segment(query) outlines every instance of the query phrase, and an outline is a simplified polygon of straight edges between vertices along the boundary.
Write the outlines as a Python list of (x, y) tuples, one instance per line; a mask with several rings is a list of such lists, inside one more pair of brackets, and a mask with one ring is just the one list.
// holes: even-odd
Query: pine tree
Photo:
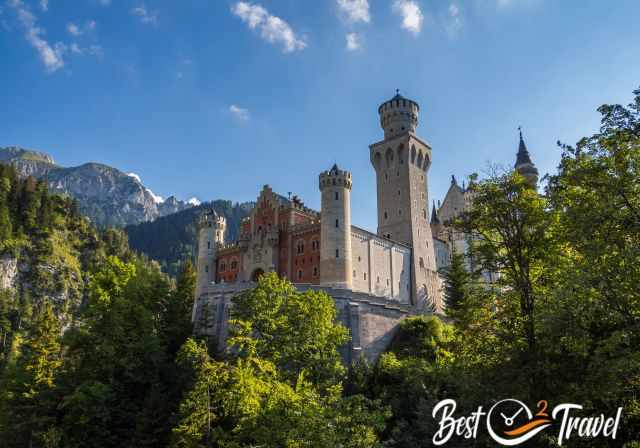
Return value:
[(173, 358), (182, 345), (192, 333), (192, 328), (191, 317), (195, 294), (196, 280), (196, 273), (191, 261), (187, 260), (184, 264), (177, 280), (177, 286), (175, 291), (169, 295), (164, 311), (164, 322), (165, 342), (169, 356)]
[(0, 245), (12, 237), (12, 225), (10, 217), (9, 202), (9, 197), (11, 190), (11, 183), (9, 179), (4, 177), (0, 177)]
[(4, 379), (6, 387), (2, 398), (1, 421), (12, 423), (3, 425), (4, 434), (0, 434), (0, 439), (6, 442), (7, 447), (39, 446), (45, 434), (50, 433), (55, 424), (55, 412), (58, 404), (56, 378), (62, 365), (59, 322), (50, 303), (46, 302), (37, 308), (34, 318), (13, 368), (8, 370)]
[(465, 265), (465, 258), (463, 254), (459, 254), (454, 251), (451, 258), (451, 264), (444, 272), (444, 280), (445, 284), (444, 291), (444, 300), (446, 307), (446, 312), (448, 316), (456, 319), (463, 308), (468, 294), (472, 278)]

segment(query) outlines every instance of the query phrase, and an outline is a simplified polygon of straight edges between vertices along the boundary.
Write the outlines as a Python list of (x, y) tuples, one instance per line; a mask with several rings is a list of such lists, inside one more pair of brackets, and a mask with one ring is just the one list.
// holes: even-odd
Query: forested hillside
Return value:
[(254, 205), (253, 203), (234, 203), (230, 201), (216, 200), (151, 221), (129, 226), (125, 228), (132, 249), (145, 254), (154, 260), (158, 261), (165, 272), (175, 276), (179, 270), (182, 260), (194, 258), (196, 247), (196, 222), (200, 214), (204, 211), (212, 208), (220, 215), (225, 217), (227, 221), (226, 241), (233, 241), (237, 238), (241, 220), (249, 214)]

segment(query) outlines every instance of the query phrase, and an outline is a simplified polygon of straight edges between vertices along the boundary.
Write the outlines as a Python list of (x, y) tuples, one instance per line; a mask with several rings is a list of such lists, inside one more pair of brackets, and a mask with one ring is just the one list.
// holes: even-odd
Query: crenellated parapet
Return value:
[(418, 124), (419, 110), (419, 105), (415, 101), (405, 98), (398, 93), (391, 99), (381, 104), (378, 110), (380, 117), (380, 124), (384, 132), (385, 139), (389, 139), (408, 132), (415, 133)]

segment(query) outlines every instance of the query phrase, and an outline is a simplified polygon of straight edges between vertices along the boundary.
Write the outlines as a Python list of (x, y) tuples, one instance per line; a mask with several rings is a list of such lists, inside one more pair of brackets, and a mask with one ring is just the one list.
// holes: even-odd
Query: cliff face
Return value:
[(75, 167), (61, 167), (56, 165), (52, 157), (46, 154), (15, 147), (0, 148), (0, 163), (11, 164), (22, 177), (32, 176), (39, 179), (47, 179), (49, 188), (52, 192), (71, 196), (78, 201), (80, 211), (91, 219), (98, 227), (113, 226), (124, 226), (152, 220), (173, 213), (190, 208), (192, 204), (178, 200), (173, 196), (165, 201), (160, 200), (153, 192), (142, 184), (137, 176), (124, 173), (116, 168), (97, 163), (88, 163)]

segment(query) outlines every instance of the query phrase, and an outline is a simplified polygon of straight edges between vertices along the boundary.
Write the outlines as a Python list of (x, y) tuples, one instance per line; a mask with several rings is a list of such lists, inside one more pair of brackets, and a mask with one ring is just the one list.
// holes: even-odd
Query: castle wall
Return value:
[(406, 304), (410, 304), (411, 288), (411, 248), (379, 237), (356, 227), (352, 227), (352, 256), (353, 278), (353, 290), (387, 298)]
[[(332, 297), (337, 309), (337, 318), (349, 331), (352, 336), (350, 342), (340, 350), (344, 361), (348, 365), (363, 356), (372, 363), (387, 349), (397, 330), (398, 325), (402, 319), (412, 315), (410, 307), (383, 298), (356, 292), (304, 284), (295, 286), (302, 292), (310, 289), (324, 291)], [(228, 321), (233, 304), (232, 299), (236, 294), (256, 286), (254, 282), (210, 285), (205, 293), (195, 301), (192, 316), (195, 334), (205, 335), (216, 341), (219, 351), (224, 349), (229, 331)]]

